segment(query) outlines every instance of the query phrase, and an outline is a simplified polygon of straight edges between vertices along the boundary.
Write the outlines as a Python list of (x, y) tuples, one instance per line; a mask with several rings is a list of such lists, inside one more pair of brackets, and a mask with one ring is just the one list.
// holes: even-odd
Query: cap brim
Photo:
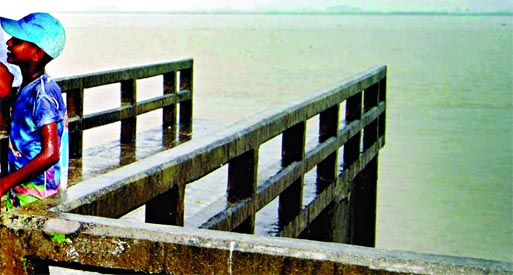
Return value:
[(13, 37), (17, 38), (21, 40), (32, 42), (30, 38), (25, 31), (20, 25), (18, 21), (7, 18), (0, 17), (0, 23), (2, 27), (5, 32)]

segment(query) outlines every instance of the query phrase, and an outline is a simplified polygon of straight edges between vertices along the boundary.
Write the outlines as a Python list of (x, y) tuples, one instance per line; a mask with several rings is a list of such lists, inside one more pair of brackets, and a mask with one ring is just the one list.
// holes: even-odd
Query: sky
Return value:
[(18, 15), (36, 11), (58, 12), (67, 11), (86, 11), (92, 9), (103, 9), (123, 11), (188, 11), (225, 9), (246, 11), (261, 10), (293, 10), (310, 9), (325, 10), (330, 7), (338, 7), (370, 11), (382, 11), (386, 12), (395, 11), (453, 11), (491, 12), (501, 10), (513, 11), (513, 0), (344, 0), (270, 0), (190, 0), (186, 1), (168, 0), (146, 0), (142, 1), (128, 0), (69, 0), (65, 1), (59, 0), (18, 0), (3, 3), (0, 16)]

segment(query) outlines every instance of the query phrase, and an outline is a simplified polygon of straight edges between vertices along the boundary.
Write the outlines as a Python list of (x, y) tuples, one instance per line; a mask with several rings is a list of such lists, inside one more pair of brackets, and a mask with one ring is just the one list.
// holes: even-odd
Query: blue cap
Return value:
[(50, 56), (54, 58), (60, 55), (64, 47), (66, 39), (65, 31), (61, 23), (54, 17), (47, 13), (32, 13), (19, 20), (14, 20), (6, 18), (0, 17), (0, 22), (4, 30), (10, 35), (16, 38), (33, 43), (43, 50)]

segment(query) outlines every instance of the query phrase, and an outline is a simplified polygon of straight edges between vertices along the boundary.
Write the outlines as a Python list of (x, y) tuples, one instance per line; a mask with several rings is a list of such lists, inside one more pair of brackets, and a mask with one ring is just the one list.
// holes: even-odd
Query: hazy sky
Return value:
[(5, 16), (24, 14), (33, 11), (47, 11), (51, 12), (64, 11), (83, 11), (92, 7), (115, 8), (121, 11), (132, 11), (136, 10), (147, 11), (158, 10), (156, 11), (172, 10), (177, 11), (219, 9), (225, 8), (239, 10), (270, 9), (287, 9), (310, 8), (322, 9), (333, 6), (345, 6), (357, 8), (364, 10), (385, 11), (451, 11), (466, 10), (486, 12), (490, 11), (503, 10), (513, 11), (513, 0), (366, 0), (277, 0), (220, 0), (216, 1), (208, 0), (189, 0), (185, 1), (155, 0), (136, 1), (132, 0), (86, 0), (69, 0), (65, 1), (59, 0), (19, 0), (3, 3), (0, 15)]

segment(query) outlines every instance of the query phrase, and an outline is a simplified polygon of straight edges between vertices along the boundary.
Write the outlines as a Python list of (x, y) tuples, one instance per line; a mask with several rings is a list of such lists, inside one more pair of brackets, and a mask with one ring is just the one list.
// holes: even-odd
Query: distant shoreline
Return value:
[(333, 12), (325, 11), (327, 12), (317, 11), (225, 11), (221, 10), (205, 11), (127, 11), (105, 10), (92, 10), (90, 11), (62, 11), (58, 13), (71, 14), (198, 14), (221, 15), (338, 15), (342, 16), (347, 15), (367, 15), (388, 16), (386, 15), (401, 16), (513, 16), (513, 11), (511, 12), (453, 12), (374, 12), (370, 11), (366, 12)]

